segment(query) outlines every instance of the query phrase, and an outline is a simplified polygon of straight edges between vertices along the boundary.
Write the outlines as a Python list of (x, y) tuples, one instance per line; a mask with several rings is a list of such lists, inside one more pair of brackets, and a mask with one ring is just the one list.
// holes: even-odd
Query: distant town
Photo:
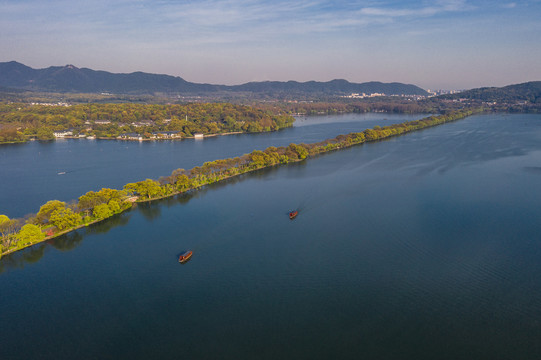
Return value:
[(379, 97), (398, 97), (407, 98), (415, 100), (420, 100), (441, 95), (452, 94), (460, 93), (465, 90), (442, 90), (444, 89), (436, 90), (432, 90), (428, 89), (426, 90), (429, 94), (428, 96), (420, 95), (390, 95), (383, 93), (369, 93), (371, 94), (363, 93), (352, 93), (349, 95), (343, 96), (343, 98), (358, 99), (372, 98)]

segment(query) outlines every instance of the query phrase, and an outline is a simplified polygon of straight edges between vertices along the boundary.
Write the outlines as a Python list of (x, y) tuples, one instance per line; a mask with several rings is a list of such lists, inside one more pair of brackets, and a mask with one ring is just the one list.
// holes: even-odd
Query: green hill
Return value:
[(500, 88), (494, 87), (488, 87), (469, 90), (460, 93), (449, 95), (444, 95), (437, 97), (440, 99), (454, 100), (463, 99), (473, 100), (486, 102), (507, 103), (528, 102), (534, 104), (541, 104), (541, 81), (535, 81), (518, 84), (505, 86)]

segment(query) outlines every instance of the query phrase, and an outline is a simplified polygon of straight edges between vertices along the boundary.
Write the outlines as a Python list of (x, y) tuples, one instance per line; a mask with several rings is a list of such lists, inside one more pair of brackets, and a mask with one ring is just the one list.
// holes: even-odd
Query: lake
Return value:
[(427, 115), (416, 115), (368, 113), (366, 114), (348, 114), (331, 116), (299, 117), (292, 128), (276, 132), (212, 137), (202, 140), (162, 141), (142, 142), (105, 140), (67, 139), (58, 141), (0, 145), (0, 163), (2, 167), (0, 174), (0, 214), (5, 214), (12, 218), (21, 217), (29, 213), (36, 213), (40, 206), (53, 199), (64, 201), (74, 200), (89, 191), (97, 191), (104, 187), (120, 189), (127, 183), (170, 175), (173, 170), (180, 168), (188, 169), (201, 165), (207, 161), (239, 156), (257, 150), (263, 150), (270, 146), (286, 146), (292, 143), (312, 143), (355, 131), (362, 131), (369, 128), (419, 119)]
[[(478, 116), (375, 143), (371, 143), (319, 156), (304, 162), (260, 171), (174, 198), (140, 206), (102, 223), (0, 259), (1, 359), (114, 359), (123, 358), (254, 359), (538, 359), (541, 355), (541, 144), (541, 115), (490, 114)], [(278, 136), (324, 125), (325, 118), (317, 118), (316, 123), (282, 131)], [(177, 255), (188, 248), (195, 253), (187, 264), (178, 264)], [(160, 144), (115, 143), (149, 150)], [(217, 141), (244, 141), (245, 137), (220, 137)], [(299, 209), (298, 218), (289, 221), (288, 210)], [(191, 142), (192, 147), (210, 147), (211, 142)], [(133, 162), (145, 151), (134, 150)], [(353, 120), (336, 126), (357, 126)], [(106, 179), (109, 171), (92, 176)], [(284, 142), (318, 141), (293, 139)], [(223, 151), (251, 151), (231, 148)]]

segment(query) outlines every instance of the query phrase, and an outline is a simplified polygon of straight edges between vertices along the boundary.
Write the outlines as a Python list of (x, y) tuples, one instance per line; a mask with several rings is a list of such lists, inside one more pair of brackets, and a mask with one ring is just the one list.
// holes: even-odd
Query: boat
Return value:
[(298, 215), (298, 211), (297, 210), (293, 210), (295, 211), (291, 211), (289, 214), (289, 218), (291, 219), (293, 219)]
[(192, 251), (186, 251), (179, 255), (179, 261), (180, 263), (184, 263), (188, 261), (191, 257), (193, 253)]

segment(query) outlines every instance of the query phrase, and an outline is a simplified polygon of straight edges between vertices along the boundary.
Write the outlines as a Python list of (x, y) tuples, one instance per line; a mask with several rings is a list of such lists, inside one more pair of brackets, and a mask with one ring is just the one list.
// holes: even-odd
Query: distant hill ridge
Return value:
[(275, 94), (280, 93), (300, 94), (347, 95), (354, 93), (383, 93), (387, 95), (429, 95), (425, 90), (415, 85), (399, 83), (384, 83), (378, 82), (352, 83), (345, 80), (334, 80), (326, 82), (309, 81), (305, 82), (290, 81), (284, 82), (275, 81), (253, 82), (233, 86), (192, 83), (178, 77), (168, 75), (137, 72), (127, 74), (93, 70), (86, 68), (78, 68), (72, 65), (60, 66), (54, 66), (42, 69), (34, 69), (15, 61), (0, 62), (0, 87), (50, 92), (96, 93), (107, 92), (121, 94), (183, 93), (188, 94), (206, 94), (214, 92), (243, 92)]
[(527, 101), (533, 104), (541, 103), (541, 81), (532, 81), (524, 83), (511, 85), (498, 88), (499, 87), (486, 87), (468, 90), (458, 93), (439, 96), (442, 99), (451, 99), (449, 100), (464, 99), (475, 100), (489, 102), (506, 102)]

